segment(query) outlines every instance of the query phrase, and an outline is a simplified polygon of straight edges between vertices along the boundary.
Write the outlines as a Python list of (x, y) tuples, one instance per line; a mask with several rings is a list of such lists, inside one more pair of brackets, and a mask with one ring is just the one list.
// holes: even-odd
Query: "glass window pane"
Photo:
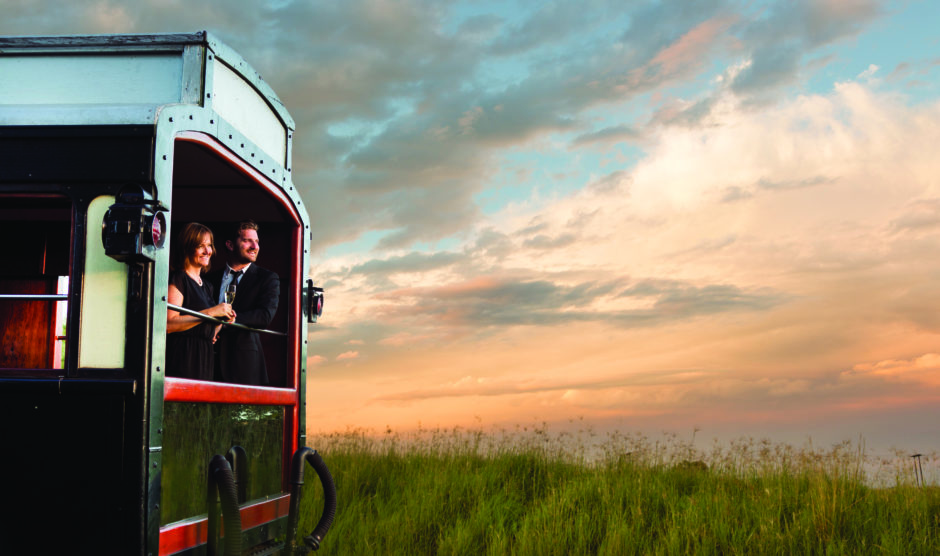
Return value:
[(191, 517), (206, 514), (205, 502), (208, 465), (214, 455), (226, 455), (233, 446), (241, 446), (246, 452), (248, 463), (247, 501), (279, 493), (282, 489), (283, 436), (284, 432), (284, 408), (280, 406), (225, 404), (185, 403), (169, 402), (164, 405), (164, 436), (162, 460), (161, 526)]
[[(56, 302), (56, 311), (54, 329), (55, 340), (53, 365), (55, 369), (65, 369), (67, 321), (68, 309), (68, 300)], [(63, 295), (69, 295), (69, 276), (59, 276), (56, 293)]]

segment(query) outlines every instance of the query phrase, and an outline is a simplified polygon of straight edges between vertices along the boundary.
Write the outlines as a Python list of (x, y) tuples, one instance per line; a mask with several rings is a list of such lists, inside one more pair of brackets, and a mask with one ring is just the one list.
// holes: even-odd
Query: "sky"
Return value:
[(931, 452), (940, 449), (940, 109), (940, 3), (929, 1), (598, 0), (529, 2), (352, 0), (348, 1), (0, 0), (0, 35), (185, 32), (207, 29), (237, 51), (269, 81), (296, 121), (293, 177), (313, 218), (312, 278), (326, 289), (325, 315), (308, 336), (308, 432), (448, 427), (588, 426), (598, 431), (697, 433), (699, 438), (757, 437), (792, 443), (864, 439), (868, 446)]

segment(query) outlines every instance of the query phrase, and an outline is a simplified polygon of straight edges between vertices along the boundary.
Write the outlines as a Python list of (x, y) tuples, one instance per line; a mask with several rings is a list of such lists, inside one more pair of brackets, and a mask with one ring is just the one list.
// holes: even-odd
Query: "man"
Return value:
[[(234, 289), (235, 295), (232, 304), (236, 316), (234, 322), (255, 328), (267, 328), (277, 310), (280, 291), (278, 275), (258, 266), (256, 262), (260, 248), (257, 224), (251, 221), (243, 221), (233, 226), (224, 235), (224, 252), (227, 262), (224, 268), (210, 273), (209, 278), (218, 293), (219, 302), (226, 302), (226, 292)], [(268, 377), (259, 334), (230, 327), (223, 327), (218, 336), (216, 347), (217, 378), (222, 381), (243, 384), (268, 385)]]

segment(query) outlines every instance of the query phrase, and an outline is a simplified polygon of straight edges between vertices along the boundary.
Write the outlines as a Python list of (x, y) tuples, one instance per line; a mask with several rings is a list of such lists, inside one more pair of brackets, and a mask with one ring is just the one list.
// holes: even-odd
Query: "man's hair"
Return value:
[[(215, 253), (214, 237), (211, 230), (207, 226), (194, 222), (185, 225), (176, 237), (176, 241), (171, 251), (171, 267), (175, 270), (184, 270), (186, 260), (194, 254), (196, 250), (203, 241), (204, 237), (208, 236), (213, 256)], [(209, 271), (209, 265), (204, 270)]]
[(251, 220), (243, 220), (228, 227), (227, 232), (226, 240), (231, 240), (233, 241), (238, 239), (242, 230), (255, 230), (257, 233), (260, 229), (257, 223)]

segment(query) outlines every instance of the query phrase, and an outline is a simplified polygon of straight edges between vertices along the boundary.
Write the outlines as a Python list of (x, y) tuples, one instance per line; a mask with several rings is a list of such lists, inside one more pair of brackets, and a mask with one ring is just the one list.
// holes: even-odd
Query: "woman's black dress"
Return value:
[[(167, 334), (166, 347), (166, 376), (203, 380), (212, 380), (214, 373), (214, 360), (212, 340), (214, 334), (215, 324), (203, 322), (196, 326), (184, 331)], [(200, 311), (215, 305), (212, 286), (206, 279), (200, 287), (184, 270), (170, 272), (169, 282), (176, 286), (183, 295), (182, 307), (196, 311)]]

